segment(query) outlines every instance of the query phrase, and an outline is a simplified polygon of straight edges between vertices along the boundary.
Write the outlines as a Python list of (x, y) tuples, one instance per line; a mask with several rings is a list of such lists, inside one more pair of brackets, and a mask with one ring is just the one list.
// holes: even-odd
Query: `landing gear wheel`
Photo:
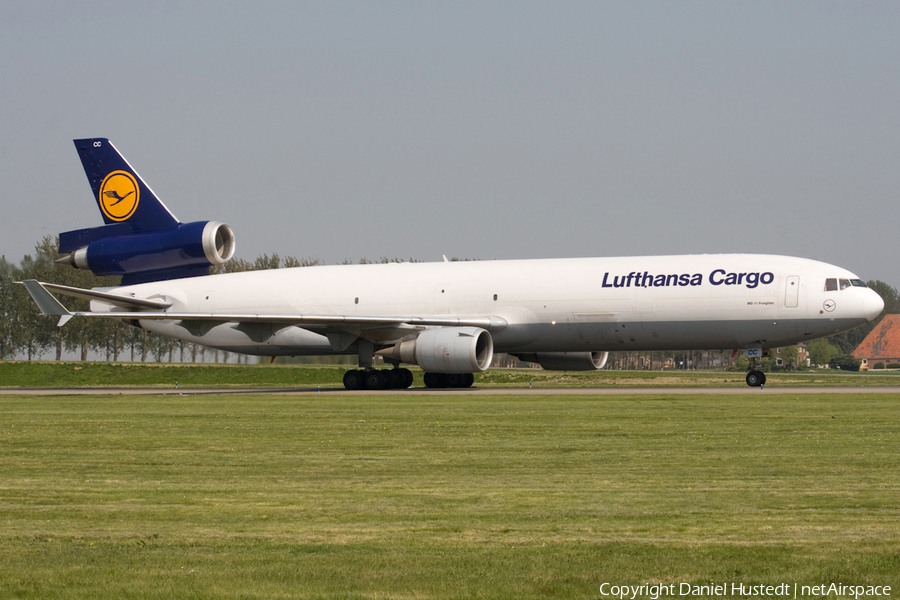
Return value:
[(440, 373), (424, 373), (424, 382), (426, 387), (431, 388), (444, 388), (448, 387), (447, 375)]
[(410, 387), (413, 382), (413, 375), (410, 369), (402, 368), (398, 370), (400, 370), (402, 374), (404, 379), (402, 384), (401, 389), (405, 389)]
[(379, 390), (388, 389), (390, 385), (390, 376), (384, 371), (371, 370), (365, 373), (365, 388), (371, 390)]
[(447, 387), (452, 388), (459, 388), (463, 387), (463, 374), (446, 374), (446, 383)]
[(748, 386), (755, 387), (759, 387), (764, 385), (766, 380), (766, 376), (763, 372), (754, 370), (749, 372), (746, 377), (746, 382)]
[(365, 386), (365, 382), (362, 371), (354, 370), (350, 370), (344, 373), (343, 381), (345, 388), (349, 390), (362, 390)]
[(474, 374), (468, 373), (462, 373), (458, 374), (454, 373), (449, 374), (437, 373), (424, 373), (424, 380), (425, 386), (429, 388), (466, 388), (471, 387), (474, 383)]
[(460, 374), (450, 374), (446, 375), (446, 382), (448, 387), (453, 388), (470, 388), (474, 383), (474, 374), (468, 373), (464, 373)]
[(405, 377), (402, 372), (400, 368), (394, 368), (387, 372), (390, 380), (390, 389), (401, 389), (409, 386), (404, 386), (403, 384), (405, 381)]

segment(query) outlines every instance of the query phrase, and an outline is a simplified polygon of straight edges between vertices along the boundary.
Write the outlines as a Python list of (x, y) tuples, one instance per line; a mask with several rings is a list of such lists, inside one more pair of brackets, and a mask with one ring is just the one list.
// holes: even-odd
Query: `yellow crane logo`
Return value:
[(138, 205), (140, 193), (138, 184), (134, 175), (122, 170), (109, 173), (104, 179), (100, 187), (99, 200), (100, 206), (104, 214), (113, 221), (125, 221), (133, 215)]

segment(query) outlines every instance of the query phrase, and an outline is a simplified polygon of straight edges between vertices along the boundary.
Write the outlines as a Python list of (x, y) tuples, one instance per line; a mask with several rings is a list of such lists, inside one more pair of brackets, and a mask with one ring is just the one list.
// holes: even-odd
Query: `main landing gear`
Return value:
[[(413, 380), (413, 376), (410, 370), (405, 368), (394, 368), (386, 370), (349, 370), (344, 374), (343, 381), (345, 388), (349, 390), (374, 390), (405, 389), (411, 386)], [(474, 383), (474, 374), (468, 373), (460, 374), (424, 373), (424, 385), (429, 388), (470, 388)]]
[(344, 374), (343, 381), (345, 388), (349, 390), (373, 390), (404, 389), (409, 387), (413, 381), (412, 373), (407, 369), (401, 368), (395, 363), (394, 368), (386, 370), (377, 370), (373, 368), (374, 347), (373, 342), (361, 338), (357, 341), (359, 365), (361, 369), (348, 371)]
[(469, 373), (457, 374), (431, 373), (425, 373), (424, 378), (425, 386), (429, 388), (470, 388), (474, 383), (474, 374)]
[(413, 375), (409, 369), (399, 368), (386, 370), (351, 370), (344, 373), (343, 381), (345, 388), (349, 390), (360, 390), (367, 389), (372, 390), (405, 389), (413, 383)]

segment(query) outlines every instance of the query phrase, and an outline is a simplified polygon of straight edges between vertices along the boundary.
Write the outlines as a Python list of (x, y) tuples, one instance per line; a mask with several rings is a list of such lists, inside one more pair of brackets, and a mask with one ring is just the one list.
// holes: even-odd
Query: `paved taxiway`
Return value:
[(222, 395), (243, 394), (300, 395), (320, 394), (333, 395), (436, 395), (440, 396), (455, 395), (559, 395), (564, 396), (603, 395), (710, 395), (809, 394), (900, 394), (900, 386), (892, 387), (784, 387), (770, 386), (762, 389), (746, 387), (719, 387), (685, 388), (642, 387), (590, 388), (512, 387), (453, 389), (410, 388), (405, 390), (351, 391), (339, 387), (317, 388), (231, 388), (225, 389), (201, 388), (0, 388), (0, 395), (201, 395), (218, 394)]

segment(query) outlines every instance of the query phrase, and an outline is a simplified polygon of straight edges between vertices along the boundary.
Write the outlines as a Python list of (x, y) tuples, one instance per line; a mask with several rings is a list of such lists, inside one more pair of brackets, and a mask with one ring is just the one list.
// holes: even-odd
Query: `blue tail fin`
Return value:
[(108, 225), (126, 222), (132, 232), (152, 231), (170, 228), (178, 225), (179, 221), (157, 197), (108, 139), (102, 138), (73, 140), (74, 142), (104, 221)]

